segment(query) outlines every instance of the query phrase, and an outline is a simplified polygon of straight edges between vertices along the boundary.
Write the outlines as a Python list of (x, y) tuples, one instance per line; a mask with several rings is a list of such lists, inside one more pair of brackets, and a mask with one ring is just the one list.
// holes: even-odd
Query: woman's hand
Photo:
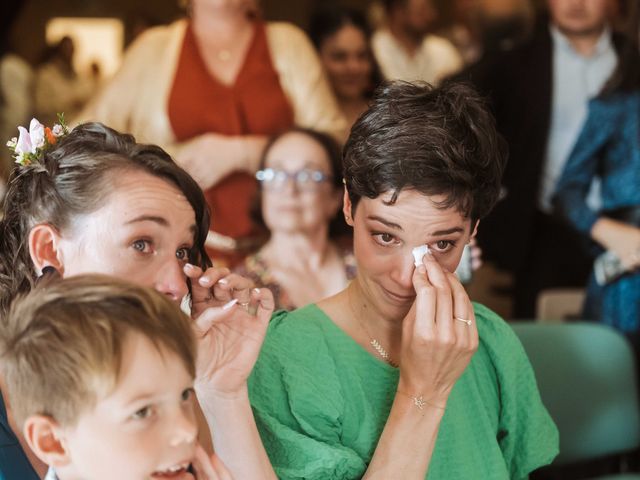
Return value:
[(416, 292), (416, 300), (403, 322), (402, 349), (398, 392), (423, 399), (427, 403), (437, 407), (444, 408), (452, 388), (467, 366), (478, 345), (478, 335), (473, 308), (467, 294), (455, 275), (443, 270), (431, 254), (426, 254), (423, 259), (423, 265), (418, 266), (414, 272), (413, 281)]
[(206, 133), (193, 138), (181, 146), (175, 155), (175, 161), (192, 176), (203, 190), (211, 188), (235, 170), (241, 170), (246, 168), (246, 161), (241, 138), (213, 133)]
[(205, 401), (213, 396), (231, 397), (244, 393), (246, 389), (246, 381), (258, 357), (274, 307), (273, 297), (269, 289), (252, 289), (251, 281), (235, 274), (230, 274), (228, 269), (209, 269), (205, 272), (192, 265), (186, 265), (185, 272), (192, 282), (192, 314), (198, 346), (195, 387), (200, 401)]
[(614, 220), (602, 217), (594, 225), (592, 229), (592, 237), (607, 249), (613, 251), (627, 269), (632, 270), (640, 267), (640, 228)]
[(198, 480), (232, 480), (232, 476), (221, 460), (217, 457), (215, 453), (209, 456), (199, 444), (196, 448), (196, 453), (192, 465), (196, 476), (189, 474), (187, 478)]

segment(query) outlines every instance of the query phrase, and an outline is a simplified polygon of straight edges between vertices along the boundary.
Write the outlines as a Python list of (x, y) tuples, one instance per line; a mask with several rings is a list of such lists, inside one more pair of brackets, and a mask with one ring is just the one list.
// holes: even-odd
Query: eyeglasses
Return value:
[(276, 190), (284, 188), (290, 178), (293, 180), (297, 188), (301, 190), (311, 190), (315, 189), (322, 183), (330, 179), (331, 176), (321, 171), (309, 169), (303, 169), (292, 172), (279, 169), (267, 168), (257, 172), (255, 176), (257, 180), (261, 182), (264, 187), (269, 189)]

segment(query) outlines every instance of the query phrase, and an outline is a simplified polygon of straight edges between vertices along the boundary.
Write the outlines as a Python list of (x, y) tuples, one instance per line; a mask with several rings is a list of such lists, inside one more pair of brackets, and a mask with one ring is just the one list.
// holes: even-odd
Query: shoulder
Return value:
[(138, 52), (142, 51), (152, 53), (163, 53), (162, 46), (178, 38), (182, 38), (187, 26), (187, 22), (184, 18), (167, 25), (162, 25), (149, 28), (136, 39), (127, 50), (127, 55), (131, 52)]
[(497, 370), (505, 368), (518, 368), (523, 365), (529, 366), (528, 359), (520, 341), (509, 324), (505, 321), (497, 314), (483, 305), (474, 302), (474, 311), (476, 319), (480, 342), (479, 349), (486, 353)]
[(324, 337), (325, 323), (331, 321), (315, 304), (311, 304), (292, 311), (277, 311), (272, 317), (265, 342), (271, 344), (286, 343), (294, 339), (301, 338), (307, 338), (313, 341), (317, 341)]
[(614, 116), (631, 112), (636, 113), (640, 104), (640, 92), (634, 92), (632, 93), (620, 93), (594, 99), (589, 102), (589, 108), (590, 112), (596, 113), (601, 115)]
[(270, 41), (292, 41), (301, 40), (307, 42), (308, 40), (305, 32), (297, 26), (287, 22), (267, 22), (265, 26), (266, 35)]
[(441, 36), (435, 35), (428, 35), (423, 42), (423, 47), (429, 51), (435, 53), (453, 53), (457, 54), (457, 50), (451, 41)]

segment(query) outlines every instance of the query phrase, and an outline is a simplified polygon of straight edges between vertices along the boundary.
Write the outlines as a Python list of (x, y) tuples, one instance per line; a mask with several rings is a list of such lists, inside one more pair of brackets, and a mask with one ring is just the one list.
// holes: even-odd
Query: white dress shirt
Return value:
[[(539, 208), (543, 211), (550, 213), (552, 209), (550, 202), (569, 155), (587, 117), (589, 100), (598, 94), (616, 67), (617, 57), (611, 41), (611, 32), (606, 28), (597, 42), (593, 54), (589, 56), (584, 56), (576, 51), (570, 42), (555, 26), (550, 26), (553, 47), (552, 82), (552, 104), (550, 128), (539, 196)], [(592, 184), (591, 203), (597, 203), (598, 187)]]
[(383, 29), (375, 32), (372, 38), (372, 50), (383, 75), (387, 79), (398, 79), (408, 81), (421, 80), (436, 85), (446, 77), (460, 70), (463, 65), (463, 60), (458, 51), (450, 41), (442, 37), (431, 35), (425, 36), (418, 50), (412, 55), (396, 40), (389, 30)]

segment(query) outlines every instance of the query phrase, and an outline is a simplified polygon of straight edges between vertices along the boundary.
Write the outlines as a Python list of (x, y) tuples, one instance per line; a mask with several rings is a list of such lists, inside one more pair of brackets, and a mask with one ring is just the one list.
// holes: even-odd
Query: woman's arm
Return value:
[(617, 119), (609, 117), (606, 106), (594, 100), (589, 106), (589, 115), (575, 144), (556, 187), (553, 202), (554, 206), (560, 215), (567, 219), (574, 227), (585, 235), (590, 235), (591, 230), (598, 218), (598, 214), (590, 209), (586, 201), (592, 182), (597, 173), (599, 160), (614, 132), (611, 126), (615, 127)]
[(251, 281), (222, 269), (208, 269), (205, 273), (196, 266), (185, 266), (185, 272), (192, 282), (192, 313), (198, 346), (195, 388), (198, 400), (210, 430), (215, 451), (236, 479), (263, 479), (276, 478), (260, 438), (249, 402), (247, 390), (247, 379), (258, 357), (274, 307), (272, 293), (267, 289), (252, 289)]
[[(417, 296), (414, 305), (403, 322), (403, 332), (400, 377), (397, 393), (388, 419), (364, 478), (369, 479), (386, 478), (425, 479), (448, 398), (453, 387), (466, 368), (478, 346), (478, 335), (473, 308), (464, 289), (454, 275), (444, 271), (432, 256), (427, 254), (419, 267), (414, 272), (413, 281)], [(470, 320), (470, 324), (456, 319)]]
[(192, 176), (203, 190), (210, 188), (216, 184), (226, 176), (234, 171), (242, 171), (253, 173), (257, 170), (261, 154), (268, 140), (268, 136), (254, 135), (230, 136), (214, 133), (206, 133), (182, 143), (166, 146), (167, 151), (175, 158), (176, 162)]

